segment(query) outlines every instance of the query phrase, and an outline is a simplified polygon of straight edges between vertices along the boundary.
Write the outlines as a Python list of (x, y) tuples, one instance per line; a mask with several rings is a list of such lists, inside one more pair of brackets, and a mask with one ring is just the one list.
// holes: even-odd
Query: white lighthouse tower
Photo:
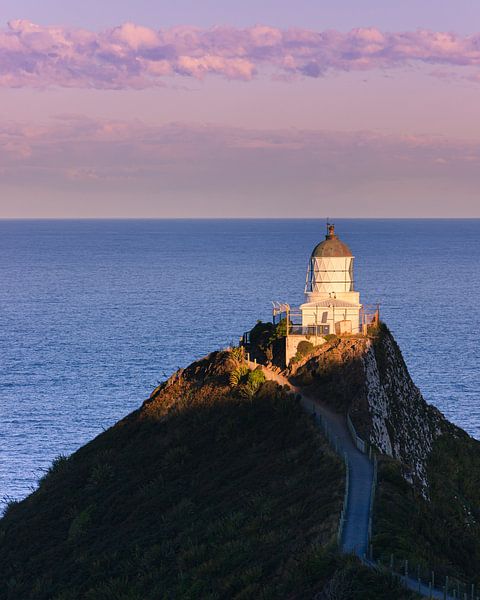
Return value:
[(332, 334), (356, 333), (360, 332), (360, 315), (361, 307), (359, 293), (354, 290), (354, 272), (353, 267), (354, 257), (348, 246), (339, 239), (335, 233), (334, 225), (328, 225), (328, 232), (324, 240), (313, 249), (308, 265), (305, 289), (305, 303), (300, 306), (302, 321), (302, 327), (314, 327), (317, 334), (323, 335)]

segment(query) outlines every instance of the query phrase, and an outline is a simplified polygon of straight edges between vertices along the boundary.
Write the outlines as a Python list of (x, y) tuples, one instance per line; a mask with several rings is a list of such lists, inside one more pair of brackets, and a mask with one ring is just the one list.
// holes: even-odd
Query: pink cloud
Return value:
[[(213, 125), (174, 123), (160, 126), (147, 124), (138, 120), (125, 121), (92, 118), (69, 114), (59, 116), (45, 124), (13, 123), (0, 124), (0, 162), (7, 168), (45, 170), (59, 178), (93, 180), (102, 178), (102, 173), (107, 173), (109, 179), (115, 179), (115, 173), (132, 178), (150, 173), (157, 177), (178, 172), (182, 179), (190, 168), (210, 171), (214, 182), (216, 171), (221, 172), (219, 165), (228, 165), (232, 168), (248, 165), (255, 172), (275, 165), (275, 172), (287, 174), (289, 178), (296, 172), (299, 177), (314, 176), (325, 168), (328, 177), (370, 177), (374, 173), (411, 175), (417, 173), (436, 174), (438, 165), (448, 164), (477, 173), (480, 162), (480, 147), (476, 142), (454, 140), (441, 136), (407, 134), (403, 135), (387, 135), (372, 131), (343, 132), (323, 130), (303, 130), (293, 129), (259, 130)], [(271, 176), (265, 171), (266, 180)]]
[(115, 206), (121, 197), (128, 210), (121, 215), (193, 216), (270, 215), (273, 207), (288, 216), (317, 214), (320, 205), (342, 207), (346, 214), (365, 215), (370, 207), (374, 214), (402, 214), (428, 214), (431, 206), (441, 215), (451, 214), (450, 205), (461, 215), (478, 215), (477, 189), (480, 183), (480, 147), (477, 142), (430, 135), (388, 135), (372, 131), (343, 132), (322, 130), (278, 129), (247, 129), (209, 124), (172, 123), (160, 126), (134, 120), (95, 119), (79, 115), (62, 115), (43, 124), (0, 122), (0, 190), (6, 202), (0, 204), (0, 215), (15, 215), (13, 208), (23, 197), (30, 207), (41, 198), (59, 197), (55, 215), (73, 214), (68, 207), (76, 197), (77, 215), (118, 215)]
[(54, 86), (108, 89), (141, 89), (163, 85), (167, 76), (179, 75), (201, 79), (208, 75), (215, 74), (230, 79), (249, 81), (265, 70), (276, 79), (293, 80), (299, 76), (319, 77), (334, 71), (363, 71), (380, 68), (386, 69), (422, 63), (453, 69), (464, 67), (474, 68), (464, 75), (472, 81), (479, 78), (476, 69), (480, 68), (480, 34), (462, 36), (450, 33), (421, 30), (410, 32), (383, 32), (373, 28), (354, 29), (346, 33), (330, 30), (319, 32), (302, 29), (282, 30), (266, 26), (257, 26), (244, 29), (229, 27), (199, 28), (183, 26), (158, 31), (130, 23), (97, 33), (79, 29), (40, 26), (24, 20), (11, 21), (7, 28), (0, 31), (0, 87), (43, 87)]

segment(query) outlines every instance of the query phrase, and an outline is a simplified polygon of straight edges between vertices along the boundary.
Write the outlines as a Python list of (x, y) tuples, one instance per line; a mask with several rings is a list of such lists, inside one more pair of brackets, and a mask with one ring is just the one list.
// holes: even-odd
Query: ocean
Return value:
[[(0, 221), (0, 498), (22, 498), (36, 487), (36, 483), (56, 455), (72, 452), (141, 404), (154, 387), (174, 371), (211, 351), (235, 343), (258, 319), (270, 320), (272, 300), (301, 304), (308, 258), (313, 247), (325, 237), (324, 220), (252, 220)], [(428, 402), (435, 404), (449, 419), (480, 439), (480, 321), (478, 304), (480, 299), (480, 220), (360, 220), (336, 219), (336, 232), (351, 248), (355, 257), (355, 282), (363, 303), (380, 303), (381, 317), (394, 333), (413, 378)]]

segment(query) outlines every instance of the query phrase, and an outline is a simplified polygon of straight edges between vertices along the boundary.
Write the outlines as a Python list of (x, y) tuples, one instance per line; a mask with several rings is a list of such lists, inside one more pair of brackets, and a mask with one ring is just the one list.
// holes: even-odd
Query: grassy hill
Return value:
[(413, 597), (382, 576), (361, 566), (356, 559), (337, 555), (333, 545), (344, 492), (344, 470), (341, 461), (332, 454), (322, 436), (291, 395), (279, 387), (242, 373), (232, 353), (220, 352), (192, 365), (160, 386), (143, 406), (71, 456), (58, 458), (32, 495), (23, 501), (10, 504), (0, 524), (0, 598), (11, 600), (124, 600), (224, 598), (297, 598), (374, 600), (383, 598), (400, 599)]
[(480, 591), (480, 443), (452, 425), (451, 431), (440, 436), (435, 442), (427, 464), (427, 472), (429, 483), (428, 496), (424, 497), (416, 487), (407, 482), (403, 476), (406, 466), (399, 462), (383, 458), (380, 463), (379, 478), (375, 515), (375, 533), (373, 542), (377, 557), (389, 562), (392, 552), (397, 558), (408, 559), (414, 572), (419, 565), (422, 572), (435, 571), (437, 581), (445, 581), (445, 577), (467, 583), (468, 593), (473, 582)]
[(304, 357), (291, 367), (292, 374), (308, 393), (344, 413), (348, 412), (358, 432), (379, 454), (379, 484), (375, 503), (373, 547), (375, 556), (389, 565), (393, 554), (397, 567), (408, 559), (411, 574), (416, 574), (418, 566), (427, 582), (434, 570), (437, 583), (444, 582), (446, 577), (468, 583), (468, 594), (474, 582), (480, 593), (480, 443), (451, 423), (433, 406), (426, 402), (412, 380), (396, 341), (385, 325), (381, 325), (368, 339), (349, 336), (333, 338)]

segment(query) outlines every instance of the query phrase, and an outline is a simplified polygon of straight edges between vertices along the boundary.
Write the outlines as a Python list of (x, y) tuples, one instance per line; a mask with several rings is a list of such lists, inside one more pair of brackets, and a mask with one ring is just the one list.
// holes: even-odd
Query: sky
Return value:
[(480, 4), (476, 1), (414, 1), (339, 0), (335, 2), (266, 0), (224, 1), (84, 0), (2, 0), (0, 30), (0, 218), (313, 217), (480, 217)]

